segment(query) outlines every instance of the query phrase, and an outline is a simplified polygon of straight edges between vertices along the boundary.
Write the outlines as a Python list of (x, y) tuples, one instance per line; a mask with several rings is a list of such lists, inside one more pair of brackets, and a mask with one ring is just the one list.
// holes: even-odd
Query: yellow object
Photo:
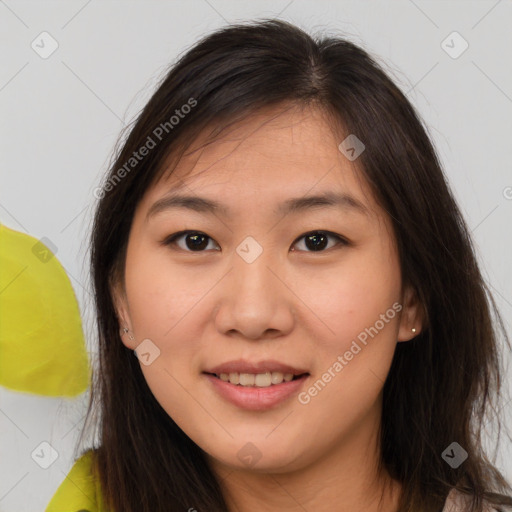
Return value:
[(41, 241), (0, 224), (0, 385), (19, 391), (50, 396), (74, 396), (85, 391), (89, 384), (90, 376), (89, 365), (78, 304), (67, 274), (48, 245), (52, 245), (48, 239), (46, 245)]
[(93, 471), (93, 451), (89, 450), (77, 460), (72, 468), (52, 498), (45, 511), (46, 512), (107, 512), (103, 505), (99, 483), (95, 477)]

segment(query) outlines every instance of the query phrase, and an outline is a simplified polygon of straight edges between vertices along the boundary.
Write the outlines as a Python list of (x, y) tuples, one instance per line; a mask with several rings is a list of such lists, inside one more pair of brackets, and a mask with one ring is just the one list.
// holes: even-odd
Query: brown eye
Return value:
[[(171, 245), (176, 244), (181, 249), (185, 251), (194, 252), (203, 252), (205, 248), (207, 248), (210, 240), (213, 241), (209, 236), (201, 232), (197, 231), (181, 231), (183, 232), (176, 233), (165, 239), (163, 243), (165, 245)], [(184, 245), (177, 243), (177, 240), (184, 238), (185, 243)]]
[[(305, 243), (304, 244), (306, 248), (306, 252), (323, 252), (329, 244), (329, 238), (337, 239), (338, 243), (333, 245), (348, 245), (348, 242), (338, 235), (330, 232), (324, 231), (314, 231), (305, 234), (301, 236), (298, 240), (304, 239)], [(332, 244), (329, 248), (329, 249), (333, 247)]]

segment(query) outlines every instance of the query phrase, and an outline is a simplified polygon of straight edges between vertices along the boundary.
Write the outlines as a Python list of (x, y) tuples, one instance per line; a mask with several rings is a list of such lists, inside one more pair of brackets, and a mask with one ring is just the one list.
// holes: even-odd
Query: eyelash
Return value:
[[(339, 235), (329, 231), (321, 230), (313, 230), (303, 234), (296, 239), (293, 244), (294, 245), (302, 239), (309, 235), (315, 234), (319, 234), (338, 239), (338, 244), (330, 248), (317, 251), (299, 251), (302, 252), (307, 252), (311, 253), (320, 252), (326, 252), (338, 246), (347, 246), (351, 244), (348, 241)], [(188, 230), (184, 230), (168, 236), (161, 243), (165, 246), (169, 246), (174, 245), (177, 239), (185, 235), (190, 234), (203, 235), (210, 240), (214, 240), (210, 237), (201, 231)], [(185, 252), (194, 253), (198, 253), (205, 252), (205, 250), (195, 251), (179, 248)]]

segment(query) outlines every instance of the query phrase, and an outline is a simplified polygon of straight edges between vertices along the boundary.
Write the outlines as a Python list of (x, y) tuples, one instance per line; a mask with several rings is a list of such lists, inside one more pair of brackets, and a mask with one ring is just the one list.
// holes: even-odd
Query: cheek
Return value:
[(132, 247), (127, 256), (125, 275), (125, 282), (129, 305), (130, 314), (137, 345), (148, 338), (157, 347), (158, 355), (148, 366), (141, 361), (141, 370), (152, 393), (161, 406), (179, 423), (186, 420), (190, 413), (191, 401), (184, 389), (189, 389), (192, 377), (191, 370), (193, 366), (192, 362), (200, 350), (201, 337), (196, 334), (202, 329), (196, 316), (197, 306), (204, 293), (204, 289), (213, 278), (197, 279), (197, 272), (184, 272), (182, 268), (173, 267), (165, 257), (165, 251), (155, 250), (141, 244), (137, 247)]
[(140, 248), (134, 250), (127, 257), (125, 277), (127, 294), (129, 298), (130, 315), (134, 327), (139, 331), (137, 335), (160, 340), (165, 346), (169, 345), (176, 336), (176, 332), (185, 324), (189, 324), (195, 308), (205, 293), (205, 289), (210, 288), (215, 282), (214, 277), (205, 272), (204, 278), (198, 278), (197, 268), (187, 268), (171, 265), (163, 250), (146, 249), (142, 244)]
[[(351, 342), (359, 336), (364, 340), (365, 333), (377, 323), (377, 328), (382, 334), (381, 338), (389, 338), (390, 342), (395, 343), (399, 314), (393, 306), (400, 299), (400, 273), (397, 263), (384, 257), (379, 257), (374, 251), (366, 254), (353, 254), (343, 264), (332, 270), (326, 270), (325, 276), (317, 275), (312, 279), (306, 275), (301, 276), (302, 284), (300, 290), (310, 290), (300, 296), (317, 317), (323, 321), (320, 327), (323, 334), (311, 333), (311, 339), (323, 339), (324, 347), (330, 351), (344, 351), (349, 349)], [(314, 283), (315, 287), (310, 286)]]
[(338, 270), (330, 284), (315, 304), (316, 311), (324, 312), (322, 318), (334, 333), (320, 338), (320, 343), (315, 347), (318, 358), (315, 375), (315, 379), (300, 398), (300, 402), (310, 414), (305, 420), (313, 425), (319, 419), (333, 425), (331, 435), (335, 435), (336, 429), (344, 429), (359, 422), (375, 404), (389, 371), (395, 348), (401, 306), (398, 302), (400, 295), (400, 272), (396, 261), (388, 259), (385, 252), (378, 253), (374, 251), (366, 255), (359, 255), (346, 264), (346, 271)]
[(314, 372), (315, 378), (299, 397), (299, 402), (306, 413), (303, 420), (308, 429), (314, 429), (316, 424), (324, 424), (326, 438), (335, 437), (339, 431), (344, 431), (359, 423), (374, 408), (387, 376), (395, 351), (401, 305), (398, 301), (400, 297), (400, 276), (395, 267), (362, 260), (352, 265), (349, 272), (336, 274), (336, 279), (331, 279), (330, 287), (320, 295), (310, 294), (312, 307), (329, 328), (322, 327), (323, 336), (310, 334), (310, 338), (315, 340), (314, 349), (316, 357)]

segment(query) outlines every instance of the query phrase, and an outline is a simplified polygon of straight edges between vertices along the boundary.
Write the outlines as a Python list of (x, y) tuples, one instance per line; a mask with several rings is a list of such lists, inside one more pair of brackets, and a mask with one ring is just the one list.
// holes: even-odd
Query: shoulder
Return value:
[(90, 450), (85, 453), (77, 460), (56, 491), (44, 512), (106, 512), (101, 503), (101, 496), (99, 484), (93, 470), (94, 462), (94, 452)]

